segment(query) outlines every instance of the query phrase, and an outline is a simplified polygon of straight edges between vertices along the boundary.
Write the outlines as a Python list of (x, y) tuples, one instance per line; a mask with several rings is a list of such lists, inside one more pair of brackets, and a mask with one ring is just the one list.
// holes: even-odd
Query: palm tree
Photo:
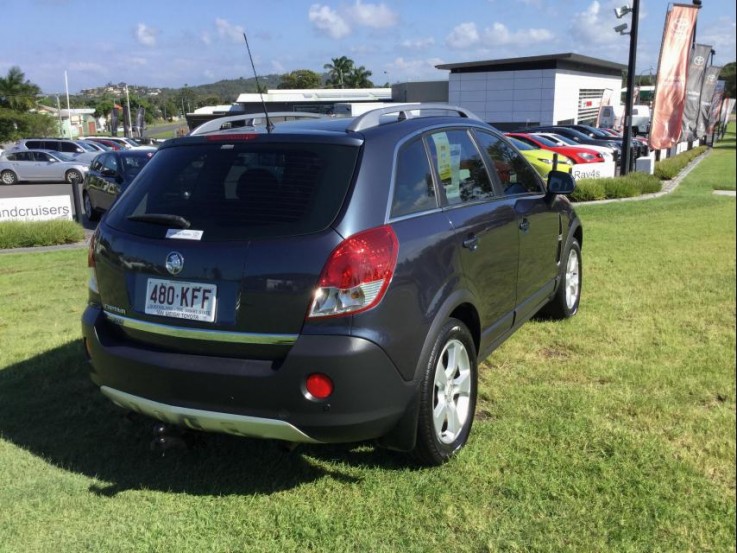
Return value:
[(373, 88), (374, 84), (369, 78), (373, 73), (362, 66), (352, 69), (346, 80), (351, 88)]
[(324, 67), (329, 73), (329, 77), (326, 83), (331, 88), (346, 88), (346, 80), (353, 69), (354, 61), (342, 55), (340, 58), (331, 58), (332, 64), (325, 64)]
[(9, 108), (15, 111), (26, 111), (34, 107), (36, 103), (36, 97), (40, 92), (40, 88), (26, 79), (24, 74), (19, 67), (14, 66), (9, 69), (6, 77), (0, 77), (0, 106)]

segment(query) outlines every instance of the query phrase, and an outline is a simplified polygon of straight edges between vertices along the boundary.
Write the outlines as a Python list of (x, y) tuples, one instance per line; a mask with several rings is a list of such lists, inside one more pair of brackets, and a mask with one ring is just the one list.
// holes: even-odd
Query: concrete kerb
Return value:
[(596, 205), (615, 203), (631, 201), (641, 201), (653, 199), (665, 196), (673, 192), (695, 167), (703, 160), (711, 154), (712, 150), (708, 148), (706, 151), (694, 159), (674, 178), (664, 182), (662, 189), (658, 192), (633, 197), (601, 200), (595, 201), (579, 202), (573, 203), (576, 208), (581, 206)]

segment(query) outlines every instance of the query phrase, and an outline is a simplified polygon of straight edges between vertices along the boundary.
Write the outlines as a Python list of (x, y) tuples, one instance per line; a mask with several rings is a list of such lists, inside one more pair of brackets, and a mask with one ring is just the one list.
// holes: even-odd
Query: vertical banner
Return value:
[(705, 71), (704, 80), (701, 93), (701, 97), (699, 110), (696, 127), (696, 134), (697, 138), (703, 138), (707, 133), (707, 127), (710, 117), (712, 101), (715, 91), (719, 74), (722, 67), (714, 66), (708, 66)]
[(145, 124), (145, 119), (144, 121), (145, 114), (145, 110), (142, 106), (138, 108), (136, 118), (135, 129), (138, 137), (142, 137)]
[(706, 65), (708, 59), (712, 49), (711, 45), (696, 44), (692, 52), (687, 74), (686, 89), (686, 94), (682, 124), (682, 140), (688, 141), (692, 141), (697, 138), (696, 129), (696, 124), (700, 107), (701, 93)]
[(716, 84), (712, 98), (709, 114), (709, 117), (707, 127), (707, 134), (712, 134), (715, 132), (717, 125), (720, 120), (722, 104), (725, 89), (726, 81), (719, 80)]
[(128, 104), (123, 104), (123, 121), (124, 137), (130, 137), (130, 126), (129, 124), (130, 116)]
[(113, 107), (111, 110), (110, 119), (110, 132), (113, 137), (117, 136), (117, 132), (119, 121), (119, 113), (117, 107)]
[(611, 98), (613, 93), (613, 89), (607, 89), (609, 88), (603, 90), (600, 107), (597, 113), (597, 117), (595, 127), (599, 127), (601, 119), (602, 106), (609, 106), (611, 102)]
[(678, 142), (681, 132), (686, 88), (685, 89), (689, 54), (698, 11), (697, 7), (692, 5), (674, 4), (666, 16), (658, 68), (649, 144), (652, 149), (660, 149), (669, 148)]

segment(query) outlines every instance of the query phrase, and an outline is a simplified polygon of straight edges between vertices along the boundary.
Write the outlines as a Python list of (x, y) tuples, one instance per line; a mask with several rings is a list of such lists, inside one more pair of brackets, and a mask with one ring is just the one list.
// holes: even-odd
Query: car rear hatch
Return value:
[(302, 329), (323, 264), (342, 238), (331, 227), (349, 193), (361, 142), (346, 136), (307, 141), (283, 135), (252, 135), (187, 139), (171, 147), (162, 148), (114, 206), (99, 228), (94, 257), (100, 300), (111, 329), (120, 338), (153, 348), (184, 352), (263, 359), (281, 359)]

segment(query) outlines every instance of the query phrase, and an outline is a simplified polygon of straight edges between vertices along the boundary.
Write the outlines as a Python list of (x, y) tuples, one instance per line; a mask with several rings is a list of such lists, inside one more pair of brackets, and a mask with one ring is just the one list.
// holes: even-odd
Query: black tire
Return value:
[(68, 184), (80, 183), (83, 181), (83, 176), (80, 172), (75, 169), (71, 169), (65, 173), (65, 179)]
[(3, 184), (10, 185), (18, 183), (18, 178), (16, 174), (11, 170), (4, 170), (0, 175), (0, 180)]
[[(555, 295), (550, 302), (543, 307), (540, 314), (550, 319), (561, 320), (574, 316), (578, 311), (583, 281), (581, 248), (577, 240), (573, 237), (561, 262), (560, 275), (561, 281)], [(570, 266), (575, 263), (575, 267)]]
[[(459, 320), (449, 319), (439, 331), (428, 359), (424, 366), (424, 372), (419, 392), (420, 402), (416, 446), (412, 453), (419, 462), (426, 465), (440, 465), (446, 462), (460, 450), (467, 442), (474, 418), (477, 394), (477, 357), (475, 344), (468, 328)], [(446, 379), (449, 372), (452, 380)], [(435, 411), (439, 415), (436, 420)]]
[(100, 217), (99, 213), (92, 205), (89, 195), (85, 192), (83, 195), (83, 208), (85, 215), (88, 220), (92, 222), (97, 221)]

